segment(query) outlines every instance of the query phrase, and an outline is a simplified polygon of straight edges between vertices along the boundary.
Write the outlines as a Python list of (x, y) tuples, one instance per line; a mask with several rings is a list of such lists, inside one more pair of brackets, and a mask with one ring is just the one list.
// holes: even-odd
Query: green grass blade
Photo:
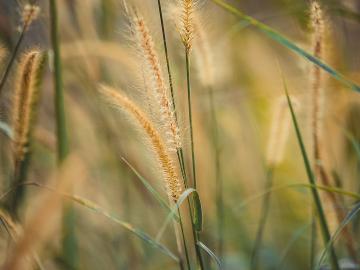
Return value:
[[(171, 252), (170, 250), (160, 243), (141, 230), (133, 226), (129, 223), (121, 220), (114, 215), (115, 214), (110, 213), (95, 203), (87, 199), (74, 195), (66, 193), (62, 193), (50, 187), (40, 184), (36, 182), (26, 182), (22, 184), (35, 187), (42, 188), (57, 195), (61, 196), (66, 199), (70, 200), (92, 211), (105, 217), (114, 222), (135, 235), (155, 248), (156, 248), (164, 254), (175, 260), (177, 262), (179, 261), (178, 257)], [(12, 188), (0, 195), (0, 201), (2, 200), (12, 192), (16, 189)]]
[(296, 184), (291, 184), (283, 185), (272, 188), (260, 193), (254, 195), (250, 197), (245, 200), (240, 204), (235, 207), (234, 206), (234, 211), (239, 211), (244, 207), (257, 200), (264, 197), (265, 196), (269, 193), (271, 193), (281, 191), (285, 189), (292, 188), (306, 188), (311, 189), (315, 188), (323, 191), (330, 192), (347, 196), (353, 198), (357, 200), (360, 200), (360, 195), (356, 193), (350, 192), (339, 188), (322, 186), (320, 185), (315, 185), (303, 183), (298, 183)]
[(338, 238), (345, 227), (357, 216), (360, 211), (360, 203), (357, 203), (353, 208), (348, 214), (338, 227), (328, 243), (327, 244), (321, 255), (318, 263), (316, 269), (321, 269), (321, 265), (324, 261), (326, 258), (327, 254), (333, 245), (334, 243)]
[[(283, 77), (284, 88), (288, 103), (289, 108), (290, 110), (293, 123), (300, 148), (304, 163), (307, 175), (309, 181), (311, 185), (316, 185), (315, 177), (312, 171), (311, 167), (302, 137), (296, 116), (288, 92), (286, 83)], [(315, 206), (316, 207), (323, 239), (325, 246), (329, 242), (331, 237), (326, 218), (317, 188), (313, 187), (311, 190)], [(330, 257), (331, 261), (332, 269), (336, 270), (340, 270), (338, 262), (334, 248), (331, 245)]]
[(197, 232), (201, 232), (202, 231), (203, 223), (202, 208), (200, 198), (197, 192), (193, 192), (195, 193), (192, 193), (193, 197), (193, 208), (194, 218), (193, 220), (195, 229)]
[[(54, 96), (54, 100), (57, 142), (57, 157), (58, 167), (65, 160), (69, 152), (68, 141), (66, 126), (66, 122), (63, 87), (62, 69), (62, 65), (60, 47), (59, 29), (58, 24), (57, 0), (49, 0), (50, 30), (51, 43), (54, 57), (53, 66), (53, 80), (55, 93)], [(77, 269), (78, 267), (77, 241), (75, 231), (75, 224), (76, 216), (72, 204), (64, 205), (63, 228), (64, 236), (62, 242), (62, 255), (68, 268)]]
[(12, 140), (13, 138), (13, 132), (10, 126), (6, 123), (2, 121), (0, 121), (0, 131), (4, 134), (10, 139)]
[(281, 258), (279, 261), (279, 263), (276, 269), (282, 269), (285, 262), (285, 260), (287, 256), (290, 251), (294, 246), (297, 241), (304, 235), (307, 230), (311, 227), (312, 223), (308, 223), (308, 224), (303, 225), (295, 231), (285, 248), (281, 254)]
[(318, 66), (344, 85), (348, 87), (357, 92), (360, 92), (360, 86), (352, 81), (336, 70), (325, 63), (321, 60), (298, 46), (283, 35), (278, 32), (274, 29), (250, 16), (246, 15), (241, 11), (235, 7), (229, 4), (222, 0), (211, 0), (215, 3), (227, 11), (233, 14), (261, 31), (280, 44), (291, 50), (297, 54)]
[(206, 252), (213, 260), (216, 264), (218, 268), (219, 269), (221, 270), (222, 268), (221, 262), (219, 258), (217, 257), (213, 251), (209, 249), (206, 245), (199, 241), (198, 240), (197, 244), (200, 248)]
[(61, 194), (65, 197), (83, 206), (92, 211), (100, 214), (114, 222), (135, 235), (155, 248), (156, 248), (164, 254), (170, 257), (178, 263), (178, 258), (168, 249), (160, 243), (152, 238), (147, 234), (140, 229), (135, 227), (129, 223), (118, 219), (115, 215), (108, 212), (104, 210), (100, 207), (94, 203), (88, 200), (74, 195), (66, 194)]
[(344, 129), (343, 130), (343, 131), (345, 135), (345, 137), (349, 140), (355, 151), (357, 155), (359, 160), (360, 160), (360, 144), (351, 133)]
[(187, 197), (194, 192), (196, 193), (197, 192), (196, 190), (192, 188), (188, 188), (181, 194), (177, 202), (174, 206), (171, 211), (167, 216), (156, 237), (156, 239), (158, 242), (161, 238), (171, 220), (173, 219), (180, 208), (180, 207)]
[[(125, 163), (132, 171), (138, 178), (149, 192), (159, 203), (163, 208), (170, 212), (171, 210), (170, 206), (167, 203), (162, 197), (151, 185), (133, 166), (123, 157), (121, 158)], [(179, 220), (179, 216), (177, 215), (175, 215), (175, 217), (177, 221)]]

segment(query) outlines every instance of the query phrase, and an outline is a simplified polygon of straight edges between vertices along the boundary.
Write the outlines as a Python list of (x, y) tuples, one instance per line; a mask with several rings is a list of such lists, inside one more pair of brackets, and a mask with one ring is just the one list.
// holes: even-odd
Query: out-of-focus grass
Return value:
[[(315, 62), (336, 78), (324, 74), (326, 99), (323, 119), (324, 135), (321, 142), (325, 150), (323, 164), (330, 174), (336, 173), (338, 184), (329, 188), (316, 183), (331, 236), (339, 226), (330, 203), (325, 195), (329, 190), (343, 200), (346, 212), (350, 212), (359, 198), (359, 116), (360, 96), (354, 91), (349, 91), (348, 85), (355, 89), (360, 82), (358, 45), (360, 26), (357, 19), (360, 9), (357, 1), (321, 1), (331, 33), (327, 58), (321, 62), (305, 53), (310, 50), (310, 30), (308, 26), (308, 4), (304, 1), (261, 0), (253, 1), (226, 1), (250, 17), (235, 17), (211, 1), (201, 1), (195, 9), (204, 18), (203, 29), (207, 33), (216, 76), (210, 104), (208, 89), (198, 77), (200, 71), (196, 64), (201, 54), (194, 45), (189, 55), (190, 65), (193, 139), (196, 152), (196, 188), (202, 207), (202, 228), (198, 245), (194, 241), (187, 203), (180, 207), (192, 270), (196, 263), (196, 247), (200, 247), (205, 269), (217, 269), (220, 262), (223, 269), (249, 269), (264, 197), (271, 192), (271, 202), (258, 256), (258, 269), (307, 269), (310, 261), (310, 229), (313, 185), (309, 185), (295, 131), (291, 128), (283, 160), (273, 171), (273, 188), (265, 191), (266, 171), (265, 157), (271, 124), (271, 114), (275, 99), (283, 95), (282, 78), (275, 61), (280, 62), (291, 96), (300, 101), (296, 115), (306, 148), (311, 149), (308, 120), (309, 103), (307, 96), (310, 89), (309, 68)], [(131, 124), (125, 114), (108, 109), (97, 93), (98, 84), (105, 83), (123, 88), (127, 95), (148, 113), (156, 125), (162, 120), (148, 109), (142, 63), (132, 37), (132, 32), (122, 1), (109, 0), (95, 1), (58, 1), (59, 38), (62, 66), (63, 87), (69, 150), (80, 160), (86, 174), (69, 173), (71, 190), (62, 193), (74, 201), (76, 220), (73, 228), (78, 247), (77, 269), (178, 269), (175, 235), (170, 227), (164, 231), (160, 241), (156, 243), (156, 236), (170, 212), (158, 164), (142, 132)], [(44, 269), (64, 269), (61, 256), (62, 243), (61, 208), (56, 202), (56, 212), (49, 222), (32, 207), (47, 192), (44, 186), (54, 188), (53, 197), (60, 192), (55, 180), (57, 148), (56, 115), (53, 99), (51, 68), (46, 67), (39, 106), (39, 115), (32, 141), (31, 161), (26, 182), (37, 182), (39, 187), (25, 186), (26, 197), (19, 209), (19, 224), (25, 225), (37, 221), (40, 227), (55, 223), (50, 235), (46, 232), (33, 247)], [(192, 175), (190, 128), (188, 116), (186, 65), (183, 46), (178, 33), (178, 18), (172, 16), (171, 3), (161, 1), (177, 116), (183, 139), (184, 162), (188, 176)], [(19, 59), (16, 57), (0, 96), (0, 177), (2, 194), (11, 188), (12, 163), (11, 132), (12, 95), (15, 83), (15, 73)], [(4, 72), (19, 38), (17, 27), (21, 25), (20, 6), (13, 1), (1, 1), (0, 6), (0, 41), (10, 53), (0, 64), (0, 75)], [(55, 63), (56, 55), (50, 44), (50, 19), (47, 0), (37, 0), (42, 12), (23, 37), (19, 53), (36, 46), (49, 52), (49, 67)], [(168, 77), (157, 1), (127, 0), (128, 8), (135, 6), (144, 17), (153, 36), (167, 86)], [(1, 223), (0, 258), (2, 264), (18, 250)], [(342, 237), (340, 233), (333, 244), (339, 263), (349, 259)], [(359, 235), (359, 222), (355, 216), (350, 222), (357, 242)], [(318, 239), (315, 258), (319, 260), (326, 245)], [(222, 210), (219, 223), (219, 178), (222, 186)], [(277, 42), (267, 38), (262, 31), (268, 34)], [(178, 162), (174, 152), (174, 164)]]

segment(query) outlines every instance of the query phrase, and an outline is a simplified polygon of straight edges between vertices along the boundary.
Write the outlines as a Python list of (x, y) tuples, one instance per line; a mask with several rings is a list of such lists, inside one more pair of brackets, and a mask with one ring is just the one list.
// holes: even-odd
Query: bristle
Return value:
[(135, 104), (129, 99), (118, 91), (110, 87), (106, 86), (101, 86), (99, 90), (102, 95), (106, 100), (110, 104), (116, 107), (124, 110), (133, 117), (146, 133), (157, 156), (160, 166), (161, 166), (169, 198), (176, 203), (182, 191), (182, 186), (177, 173), (174, 165), (168, 153), (166, 146), (158, 132), (151, 121), (147, 117), (145, 113)]
[(40, 13), (40, 7), (35, 5), (27, 4), (26, 4), (23, 9), (22, 12), (22, 21), (24, 29), (27, 30), (32, 23), (33, 21), (37, 19)]
[[(274, 107), (271, 125), (271, 130), (269, 136), (267, 147), (266, 161), (268, 166), (272, 167), (276, 166), (282, 162), (285, 150), (285, 148), (289, 135), (291, 120), (286, 98), (282, 96), (276, 103)], [(294, 98), (292, 98), (293, 105), (295, 105)]]
[(45, 58), (43, 53), (38, 50), (32, 50), (22, 56), (18, 69), (16, 81), (17, 83), (14, 93), (13, 110), (12, 115), (14, 139), (13, 142), (14, 155), (15, 159), (15, 164), (23, 160), (28, 150), (29, 140), (34, 119), (39, 87), (40, 73)]
[(179, 0), (180, 2), (181, 7), (180, 24), (181, 24), (180, 33), (182, 41), (187, 51), (190, 51), (192, 44), (194, 32), (193, 18), (193, 14), (195, 6), (194, 0)]
[(181, 148), (181, 141), (179, 129), (176, 120), (171, 99), (169, 97), (169, 91), (164, 79), (159, 59), (156, 52), (152, 37), (144, 19), (138, 15), (133, 18), (134, 31), (139, 50), (144, 62), (145, 80), (149, 82), (149, 91), (153, 93), (154, 99), (158, 104), (158, 110), (160, 114), (165, 136), (170, 149), (175, 150)]

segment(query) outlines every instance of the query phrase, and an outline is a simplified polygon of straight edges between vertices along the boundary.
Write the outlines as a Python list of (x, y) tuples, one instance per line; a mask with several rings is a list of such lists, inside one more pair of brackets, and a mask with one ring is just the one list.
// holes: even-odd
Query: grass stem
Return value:
[[(58, 21), (57, 4), (56, 0), (50, 0), (49, 10), (50, 16), (50, 33), (54, 59), (54, 82), (55, 96), (54, 100), (56, 123), (57, 145), (57, 154), (59, 167), (67, 157), (69, 151), (68, 144), (68, 140), (66, 128), (66, 123), (63, 92), (62, 69), (60, 46), (58, 27)], [(62, 247), (63, 248), (62, 252), (63, 257), (68, 268), (73, 269), (77, 269), (77, 243), (74, 230), (75, 228), (75, 211), (71, 203), (64, 206), (65, 213), (63, 219), (63, 234), (64, 232)]]

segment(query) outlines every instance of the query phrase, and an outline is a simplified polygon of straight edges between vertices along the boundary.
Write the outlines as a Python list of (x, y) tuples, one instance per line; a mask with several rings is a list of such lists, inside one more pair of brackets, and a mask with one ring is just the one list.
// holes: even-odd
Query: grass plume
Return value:
[(23, 55), (20, 62), (16, 82), (17, 82), (14, 94), (12, 118), (14, 136), (13, 143), (15, 166), (16, 168), (20, 162), (24, 160), (25, 156), (28, 151), (30, 138), (35, 118), (38, 97), (41, 78), (41, 73), (45, 58), (44, 53), (36, 49), (28, 52)]
[(133, 25), (137, 43), (143, 59), (146, 70), (146, 74), (145, 79), (150, 82), (150, 92), (153, 92), (154, 99), (158, 104), (157, 108), (160, 113), (161, 119), (160, 123), (164, 126), (163, 129), (169, 146), (172, 151), (177, 151), (177, 149), (181, 148), (181, 141), (180, 134), (175, 115), (175, 113), (172, 101), (169, 97), (169, 91), (164, 79), (160, 63), (154, 44), (152, 37), (144, 19), (137, 13), (133, 20)]
[(170, 156), (169, 151), (161, 137), (159, 133), (156, 129), (154, 125), (148, 118), (144, 112), (133, 102), (128, 98), (119, 92), (112, 88), (108, 86), (102, 85), (99, 90), (101, 94), (106, 100), (108, 102), (117, 108), (122, 109), (132, 116), (141, 127), (146, 134), (149, 139), (158, 159), (164, 176), (165, 184), (169, 199), (173, 202), (176, 203), (178, 199), (182, 192), (182, 185), (177, 173), (176, 169)]
[[(13, 128), (13, 141), (12, 141), (14, 161), (14, 179), (13, 186), (16, 186), (26, 180), (26, 175), (29, 158), (29, 151), (31, 139), (35, 123), (38, 106), (37, 106), (43, 67), (45, 62), (45, 54), (41, 51), (37, 49), (33, 49), (23, 55), (20, 62), (17, 73), (15, 90), (13, 96), (12, 126)], [(10, 195), (9, 207), (15, 211), (22, 199), (23, 193), (23, 187), (19, 187), (12, 197)]]

